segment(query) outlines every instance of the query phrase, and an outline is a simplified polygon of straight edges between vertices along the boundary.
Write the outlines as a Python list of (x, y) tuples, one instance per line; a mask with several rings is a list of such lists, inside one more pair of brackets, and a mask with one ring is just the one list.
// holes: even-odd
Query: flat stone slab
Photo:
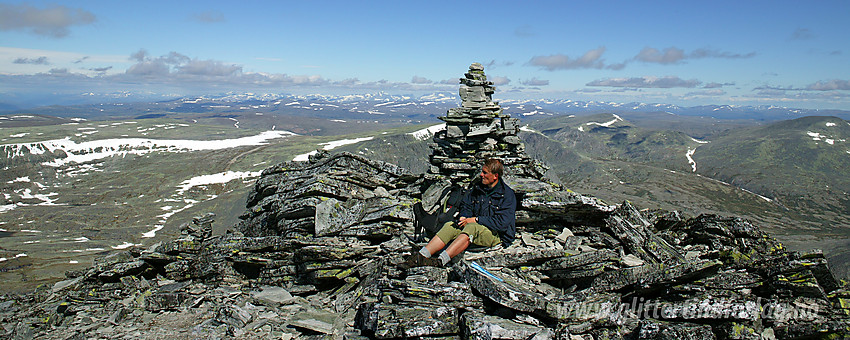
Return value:
[(491, 300), (506, 307), (521, 311), (530, 313), (544, 311), (546, 302), (542, 295), (531, 291), (508, 276), (491, 272), (474, 262), (461, 261), (455, 267), (459, 274), (468, 284), (482, 295)]

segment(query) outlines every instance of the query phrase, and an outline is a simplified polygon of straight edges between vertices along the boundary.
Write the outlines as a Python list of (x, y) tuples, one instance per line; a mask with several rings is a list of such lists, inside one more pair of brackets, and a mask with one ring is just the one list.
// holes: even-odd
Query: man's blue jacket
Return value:
[(514, 191), (500, 178), (493, 188), (484, 187), (479, 183), (475, 184), (471, 190), (466, 195), (461, 203), (460, 212), (460, 217), (477, 217), (477, 222), (496, 232), (499, 236), (502, 242), (503, 246), (508, 246), (514, 241), (516, 233), (516, 225), (515, 227), (517, 202)]

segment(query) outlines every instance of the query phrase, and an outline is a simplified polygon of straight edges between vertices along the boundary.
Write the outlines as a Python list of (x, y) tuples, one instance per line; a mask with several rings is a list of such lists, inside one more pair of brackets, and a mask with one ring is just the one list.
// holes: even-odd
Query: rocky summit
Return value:
[[(446, 114), (447, 129), (435, 136), (431, 172), (416, 175), (401, 167), (348, 153), (317, 153), (305, 162), (285, 162), (266, 169), (255, 184), (239, 222), (222, 235), (212, 235), (215, 215), (200, 216), (181, 226), (181, 237), (144, 248), (130, 248), (99, 259), (88, 269), (66, 273), (67, 279), (25, 295), (4, 295), (0, 301), (0, 319), (6, 339), (67, 339), (106, 338), (195, 339), (229, 338), (320, 339), (462, 338), (467, 339), (771, 339), (847, 338), (850, 334), (850, 288), (836, 280), (821, 252), (793, 253), (745, 219), (712, 215), (687, 217), (675, 212), (641, 210), (628, 202), (613, 205), (571, 191), (545, 179), (545, 166), (526, 157), (516, 139), (516, 122), (505, 118), (489, 96), (493, 91), (479, 64), (472, 65), (461, 90), (464, 106)], [(421, 248), (422, 216), (443, 211), (452, 189), (471, 184), (480, 161), (489, 156), (514, 160), (505, 179), (518, 193), (517, 240), (510, 246), (468, 250), (445, 267), (403, 268), (403, 258)]]

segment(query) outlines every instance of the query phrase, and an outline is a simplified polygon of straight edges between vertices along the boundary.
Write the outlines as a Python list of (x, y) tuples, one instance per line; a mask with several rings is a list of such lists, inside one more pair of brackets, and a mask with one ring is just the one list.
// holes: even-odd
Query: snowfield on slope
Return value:
[[(374, 139), (374, 135), (369, 137), (358, 138), (352, 139), (346, 139), (328, 142), (318, 144), (319, 146), (323, 146), (323, 150), (331, 150), (337, 147), (345, 145), (352, 144)], [(310, 155), (313, 155), (317, 153), (317, 150), (315, 150), (310, 152), (298, 155), (293, 158), (293, 161), (308, 161)]]
[(120, 138), (75, 142), (68, 137), (60, 139), (37, 142), (0, 145), (0, 147), (6, 150), (10, 158), (32, 154), (36, 155), (51, 152), (64, 151), (68, 156), (64, 158), (58, 158), (53, 161), (42, 164), (57, 167), (72, 163), (85, 163), (114, 156), (141, 155), (156, 151), (173, 152), (183, 152), (207, 150), (216, 150), (244, 146), (267, 144), (268, 140), (296, 135), (288, 131), (266, 131), (257, 135), (233, 139), (219, 140), (179, 140), (132, 138)]

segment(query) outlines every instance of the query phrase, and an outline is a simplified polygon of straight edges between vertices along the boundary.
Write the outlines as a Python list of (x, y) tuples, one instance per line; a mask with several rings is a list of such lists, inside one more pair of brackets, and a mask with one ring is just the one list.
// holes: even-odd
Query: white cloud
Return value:
[(620, 78), (611, 78), (596, 80), (586, 84), (588, 86), (626, 87), (637, 88), (692, 88), (698, 86), (701, 82), (695, 79), (685, 80), (675, 76), (656, 77), (652, 76), (646, 76), (642, 77)]
[(804, 28), (797, 28), (792, 34), (790, 38), (792, 40), (810, 40), (814, 38), (814, 36), (810, 29)]
[(528, 86), (544, 86), (549, 85), (549, 80), (544, 80), (536, 78), (532, 78), (532, 79), (521, 81), (521, 84)]
[(821, 91), (842, 90), (850, 90), (850, 81), (846, 80), (836, 80), (821, 81), (811, 84), (806, 87), (807, 90)]
[(37, 58), (29, 58), (23, 57), (17, 58), (12, 62), (15, 64), (23, 64), (44, 65), (50, 65), (50, 61), (49, 63), (47, 56), (41, 56)]
[(551, 71), (565, 69), (584, 69), (591, 68), (600, 69), (605, 67), (605, 66), (601, 58), (605, 51), (605, 47), (601, 47), (589, 51), (580, 57), (575, 59), (563, 54), (557, 54), (546, 56), (534, 56), (528, 63), (529, 65), (536, 66)]
[(226, 21), (223, 13), (217, 11), (209, 10), (197, 14), (193, 17), (197, 20), (203, 23), (218, 23)]
[(646, 47), (634, 57), (634, 60), (650, 63), (667, 64), (675, 64), (680, 63), (687, 59), (714, 58), (737, 59), (754, 57), (757, 53), (753, 52), (744, 54), (734, 53), (705, 48), (697, 49), (689, 53), (685, 53), (683, 49), (672, 47), (667, 48), (662, 51), (651, 47)]
[(685, 97), (709, 96), (719, 96), (724, 95), (727, 93), (726, 92), (720, 89), (713, 89), (709, 90), (705, 90), (697, 91), (690, 92), (685, 95)]
[(649, 47), (646, 47), (639, 52), (635, 59), (640, 61), (647, 62), (665, 64), (670, 64), (677, 63), (685, 59), (684, 50), (673, 47), (667, 48), (662, 52), (657, 49)]
[(411, 80), (411, 83), (414, 84), (428, 84), (433, 83), (432, 81), (424, 77), (417, 76), (413, 76)]
[(41, 9), (25, 4), (14, 5), (12, 4), (0, 4), (0, 31), (24, 31), (29, 33), (57, 38), (61, 38), (70, 34), (69, 27), (76, 25), (85, 25), (93, 23), (96, 19), (94, 14), (86, 10), (70, 8), (63, 6), (53, 6)]
[[(488, 76), (488, 80), (493, 82), (495, 86), (496, 85), (506, 85), (510, 83), (510, 79), (506, 77), (498, 76)], [(455, 80), (455, 81), (450, 84), (456, 84), (458, 80)]]

